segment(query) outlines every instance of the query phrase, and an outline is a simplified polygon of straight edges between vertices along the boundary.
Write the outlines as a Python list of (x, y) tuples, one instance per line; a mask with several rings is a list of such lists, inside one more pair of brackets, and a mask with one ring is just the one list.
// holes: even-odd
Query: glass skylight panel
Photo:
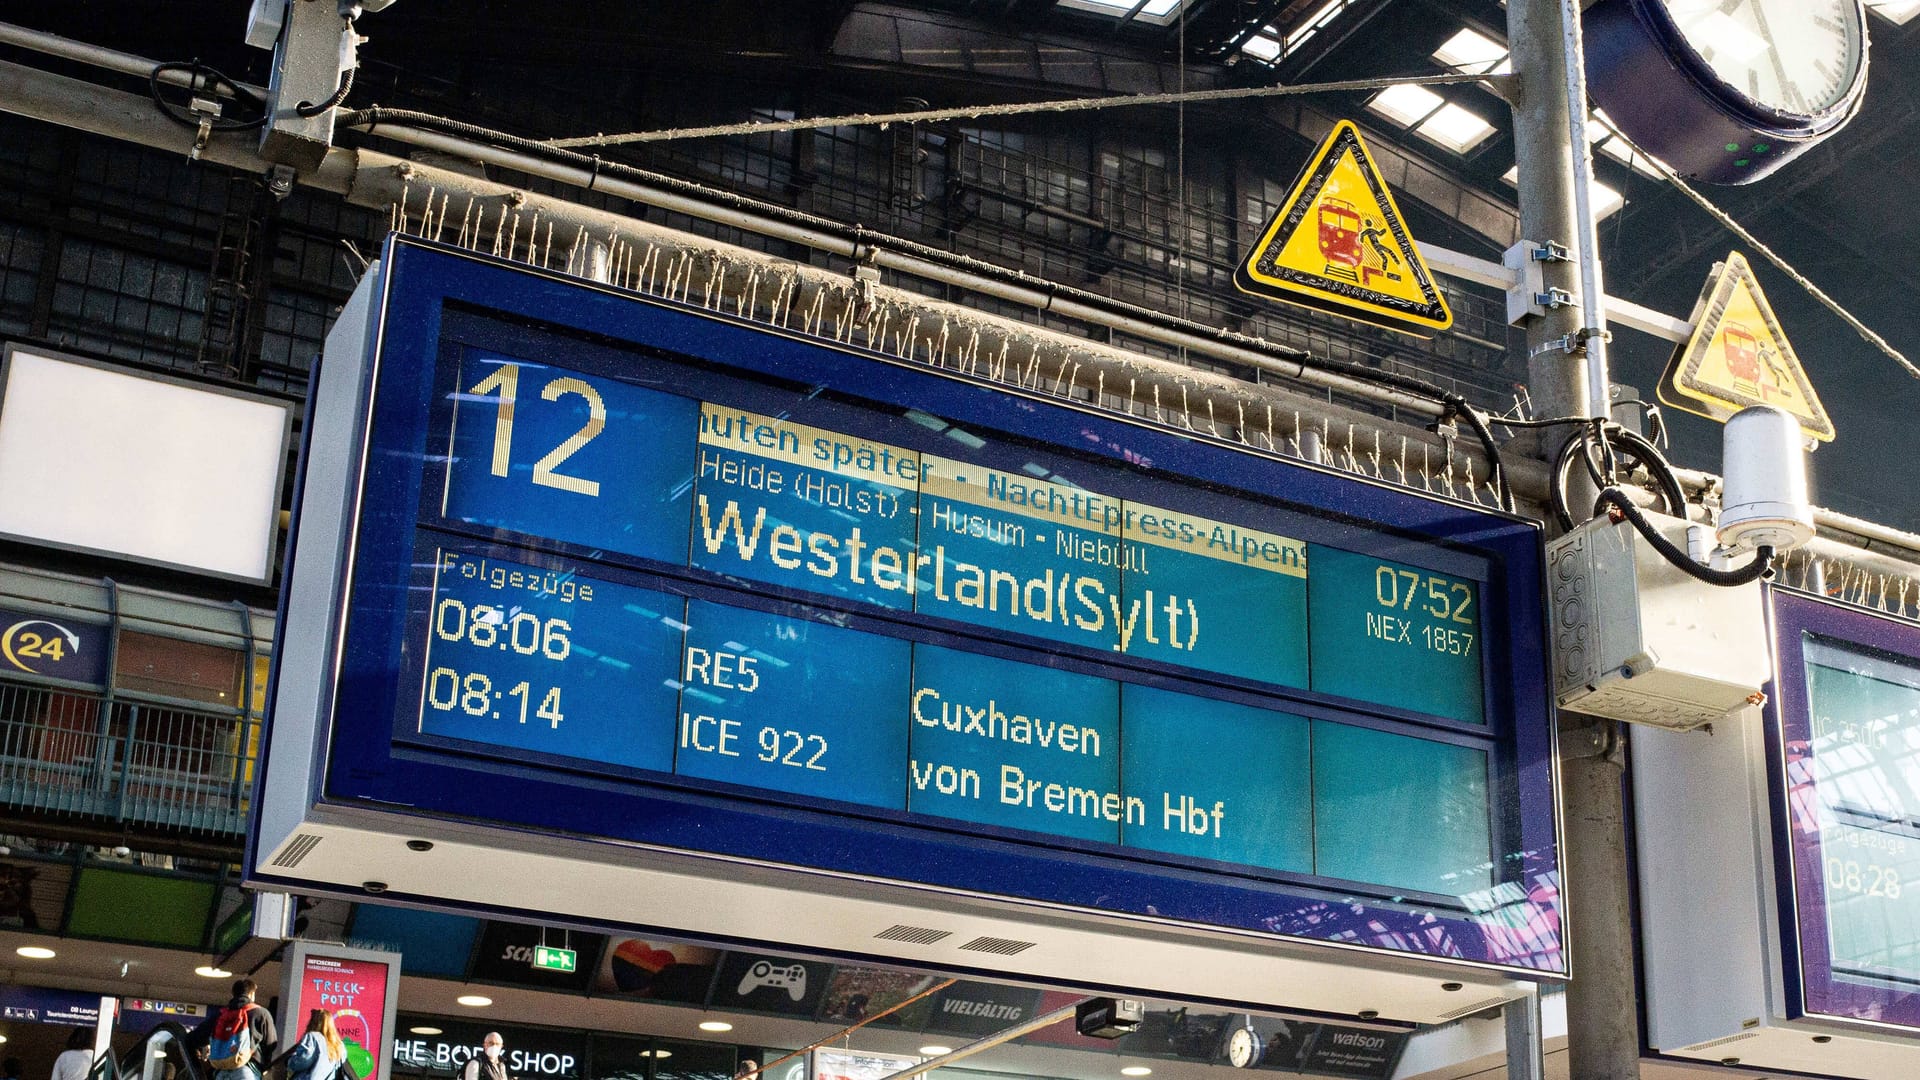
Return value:
[(1596, 220), (1609, 216), (1624, 206), (1624, 198), (1620, 193), (1611, 187), (1596, 180), (1591, 186), (1590, 195), (1594, 216)]
[(1646, 176), (1658, 179), (1663, 175), (1643, 155), (1636, 153), (1625, 139), (1620, 136), (1603, 110), (1595, 109), (1589, 116), (1587, 122), (1587, 135), (1589, 142), (1602, 153)]
[(1140, 8), (1135, 18), (1161, 23), (1167, 22), (1184, 0), (1146, 0), (1144, 6), (1137, 0), (1059, 0), (1062, 6), (1120, 16), (1133, 12), (1136, 7)]
[(1483, 74), (1507, 68), (1508, 51), (1504, 44), (1470, 28), (1463, 27), (1432, 53), (1434, 59), (1444, 67), (1471, 74)]
[(1903, 24), (1914, 18), (1916, 14), (1920, 14), (1920, 0), (1866, 0), (1866, 8), (1896, 24)]
[[(1596, 220), (1604, 218), (1624, 207), (1624, 199), (1617, 190), (1596, 180), (1590, 190)], [(1518, 169), (1517, 164), (1508, 169), (1501, 177), (1502, 182), (1517, 188), (1518, 180)]]
[(1315, 33), (1336, 18), (1348, 5), (1349, 0), (1329, 0), (1284, 39), (1284, 51), (1291, 52)]
[(1646, 158), (1636, 153), (1622, 139), (1611, 138), (1598, 146), (1600, 152), (1646, 176), (1657, 179), (1662, 178), (1662, 174), (1650, 164)]
[(1479, 144), (1495, 131), (1493, 126), (1476, 114), (1457, 104), (1449, 102), (1442, 105), (1415, 128), (1416, 132), (1458, 153), (1464, 153)]
[(1398, 84), (1387, 88), (1369, 102), (1368, 107), (1405, 126), (1412, 126), (1433, 114), (1444, 102), (1441, 96), (1422, 86), (1410, 84)]

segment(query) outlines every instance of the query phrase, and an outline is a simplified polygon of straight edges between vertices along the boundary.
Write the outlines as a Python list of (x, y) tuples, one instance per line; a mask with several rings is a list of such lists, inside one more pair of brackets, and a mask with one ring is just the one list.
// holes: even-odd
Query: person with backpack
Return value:
[(332, 1014), (325, 1009), (311, 1009), (309, 1020), (302, 1036), (283, 1059), (287, 1070), (287, 1080), (360, 1080), (347, 1058), (345, 1043), (339, 1034)]
[(188, 1047), (196, 1051), (205, 1050), (207, 1063), (214, 1071), (214, 1080), (262, 1080), (263, 1067), (273, 1059), (279, 1038), (269, 1010), (256, 1004), (257, 984), (251, 979), (242, 978), (234, 983), (232, 997), (227, 1006), (216, 1011), (189, 1036)]

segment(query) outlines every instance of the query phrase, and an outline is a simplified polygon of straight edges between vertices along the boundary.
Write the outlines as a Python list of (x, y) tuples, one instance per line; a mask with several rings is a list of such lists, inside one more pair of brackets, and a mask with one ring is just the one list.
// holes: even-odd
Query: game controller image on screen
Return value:
[(807, 987), (807, 970), (802, 964), (776, 965), (764, 959), (755, 963), (741, 979), (737, 992), (741, 996), (746, 996), (763, 987), (783, 989), (793, 1001), (797, 1002), (805, 998)]

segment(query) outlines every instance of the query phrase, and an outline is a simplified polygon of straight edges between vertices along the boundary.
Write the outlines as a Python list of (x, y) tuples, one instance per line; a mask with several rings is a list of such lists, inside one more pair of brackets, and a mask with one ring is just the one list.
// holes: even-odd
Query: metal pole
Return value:
[[(1508, 33), (1513, 65), (1520, 77), (1511, 93), (1523, 237), (1537, 244), (1555, 242), (1571, 252), (1574, 260), (1546, 263), (1546, 284), (1581, 294), (1581, 305), (1552, 308), (1527, 326), (1529, 390), (1542, 415), (1602, 416), (1608, 407), (1604, 344), (1600, 332), (1600, 276), (1590, 217), (1582, 228), (1578, 174), (1591, 168), (1585, 156), (1584, 99), (1577, 0), (1508, 0)], [(1638, 1080), (1640, 1041), (1634, 979), (1634, 943), (1627, 909), (1628, 867), (1624, 836), (1623, 769), (1616, 724), (1562, 713), (1562, 741), (1569, 746), (1601, 746), (1606, 752), (1569, 753), (1560, 761), (1564, 815), (1563, 856), (1572, 978), (1567, 999), (1570, 1080)], [(1573, 505), (1581, 505), (1584, 493), (1569, 493)]]
[(1587, 117), (1583, 43), (1579, 0), (1560, 0), (1562, 49), (1566, 59), (1565, 100), (1572, 134), (1572, 175), (1575, 200), (1576, 254), (1581, 280), (1580, 294), (1583, 322), (1580, 338), (1586, 349), (1587, 392), (1594, 415), (1605, 413), (1611, 404), (1606, 303), (1591, 192), (1593, 181), (1591, 142), (1586, 138)]
[(112, 1051), (112, 1039), (118, 1018), (117, 1013), (119, 1000), (117, 996), (107, 995), (99, 998), (99, 1015), (96, 1021), (92, 1050), (94, 1059), (97, 1063), (103, 1055), (110, 1055)]
[(1506, 1080), (1546, 1080), (1543, 1046), (1540, 993), (1537, 986), (1529, 986), (1522, 997), (1507, 1002), (1503, 1008), (1507, 1048)]
[[(1577, 138), (1568, 107), (1569, 75), (1562, 17), (1563, 5), (1572, 0), (1510, 0), (1508, 7), (1509, 46), (1517, 80), (1509, 86), (1518, 173), (1521, 233), (1532, 246), (1555, 244), (1574, 258), (1543, 261), (1544, 284), (1572, 295), (1580, 291), (1578, 260), (1580, 239), (1571, 148)], [(1592, 415), (1596, 404), (1591, 401), (1584, 355), (1577, 351), (1583, 313), (1578, 305), (1551, 307), (1527, 325), (1529, 392), (1541, 411), (1549, 415)]]

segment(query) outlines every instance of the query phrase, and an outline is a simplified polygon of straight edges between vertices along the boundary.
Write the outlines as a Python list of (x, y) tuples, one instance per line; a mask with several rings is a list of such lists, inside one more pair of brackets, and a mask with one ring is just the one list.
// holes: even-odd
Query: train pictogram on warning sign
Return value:
[(1737, 251), (1713, 269), (1691, 316), (1694, 328), (1687, 342), (1676, 350), (1659, 384), (1659, 399), (1672, 406), (1722, 422), (1745, 407), (1764, 404), (1781, 407), (1796, 416), (1810, 441), (1832, 441), (1835, 433), (1831, 421), (1745, 259)]
[(1453, 319), (1355, 125), (1341, 120), (1315, 154), (1235, 274), (1236, 287), (1251, 294), (1323, 310), (1420, 336), (1448, 328)]

